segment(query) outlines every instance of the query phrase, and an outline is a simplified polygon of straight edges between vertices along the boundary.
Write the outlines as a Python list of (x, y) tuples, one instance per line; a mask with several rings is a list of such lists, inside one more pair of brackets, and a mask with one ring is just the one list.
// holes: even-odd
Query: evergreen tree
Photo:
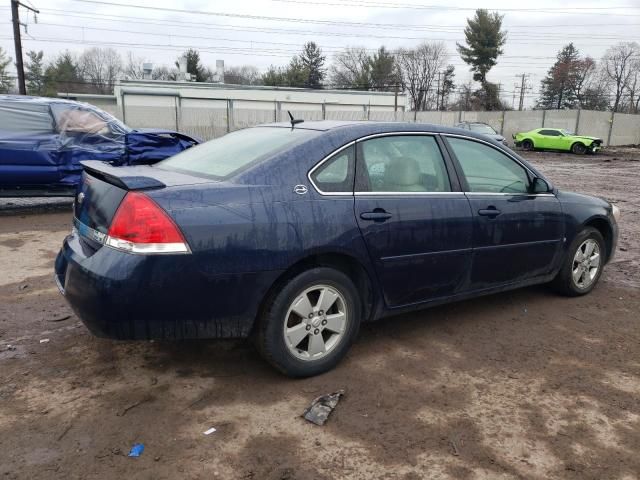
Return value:
[[(199, 52), (194, 49), (190, 49), (185, 51), (183, 55), (186, 59), (186, 63), (187, 73), (189, 73), (196, 82), (203, 82), (207, 81), (208, 77), (210, 76), (210, 72), (201, 64)], [(179, 60), (175, 62), (176, 67), (179, 68)]]
[(0, 46), (0, 93), (8, 93), (13, 85), (13, 81), (9, 77), (8, 67), (11, 65), (12, 59), (6, 55), (4, 50)]
[(28, 61), (27, 61), (25, 70), (25, 76), (27, 91), (30, 95), (43, 95), (45, 88), (45, 80), (43, 58), (43, 51), (36, 52), (32, 50), (27, 52)]
[(76, 60), (70, 52), (66, 52), (59, 54), (57, 58), (50, 64), (46, 68), (44, 76), (45, 82), (45, 90), (44, 92), (46, 96), (57, 96), (57, 92), (82, 92), (86, 91), (86, 85), (80, 74), (80, 71)]
[(541, 98), (537, 101), (538, 108), (555, 109), (574, 108), (577, 103), (578, 86), (581, 63), (579, 52), (572, 43), (568, 43), (557, 55), (557, 59), (553, 66), (549, 69), (547, 76), (541, 81)]
[(466, 46), (457, 43), (457, 49), (463, 61), (471, 66), (471, 70), (474, 74), (473, 79), (481, 83), (482, 89), (479, 96), (485, 109), (489, 110), (500, 104), (495, 86), (486, 81), (486, 76), (490, 69), (497, 64), (497, 57), (503, 53), (502, 48), (506, 41), (506, 32), (501, 31), (503, 17), (496, 12), (490, 13), (485, 9), (477, 9), (474, 18), (467, 20), (467, 25), (464, 30)]
[(384, 46), (381, 46), (376, 53), (373, 54), (370, 61), (370, 82), (373, 89), (377, 90), (388, 91), (393, 90), (394, 86), (400, 82), (396, 61), (394, 55), (387, 50)]
[(455, 84), (453, 80), (455, 76), (455, 67), (452, 65), (448, 65), (446, 70), (444, 71), (439, 93), (439, 109), (443, 111), (447, 109), (447, 106), (449, 102), (449, 97), (451, 93), (455, 88)]
[[(302, 68), (295, 71), (304, 70), (306, 74), (306, 79), (304, 82), (304, 86), (310, 88), (321, 88), (321, 84), (325, 76), (326, 71), (324, 67), (326, 57), (322, 53), (321, 49), (317, 46), (315, 42), (307, 42), (304, 46), (302, 52), (297, 60), (300, 64)], [(297, 61), (296, 63), (296, 68), (298, 68)], [(292, 60), (292, 63), (295, 59), (295, 56)]]

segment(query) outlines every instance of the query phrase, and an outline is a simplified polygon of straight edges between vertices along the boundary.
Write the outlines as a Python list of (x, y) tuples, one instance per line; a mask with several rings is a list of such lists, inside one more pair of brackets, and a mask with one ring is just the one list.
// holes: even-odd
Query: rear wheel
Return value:
[(552, 284), (558, 292), (568, 296), (579, 296), (588, 293), (593, 289), (600, 278), (605, 261), (605, 242), (599, 231), (591, 227), (587, 227), (578, 234), (573, 242), (562, 267)]
[(526, 139), (521, 143), (523, 150), (528, 151), (533, 151), (534, 147), (534, 145), (532, 141), (528, 139)]
[(571, 150), (574, 154), (581, 155), (585, 154), (587, 150), (587, 147), (583, 144), (579, 142), (574, 144), (573, 143)]
[(259, 322), (256, 340), (258, 348), (265, 359), (283, 373), (292, 377), (305, 377), (320, 374), (333, 368), (344, 356), (350, 347), (358, 332), (360, 320), (360, 303), (356, 288), (348, 277), (340, 271), (324, 267), (319, 267), (304, 272), (291, 279), (270, 299)]

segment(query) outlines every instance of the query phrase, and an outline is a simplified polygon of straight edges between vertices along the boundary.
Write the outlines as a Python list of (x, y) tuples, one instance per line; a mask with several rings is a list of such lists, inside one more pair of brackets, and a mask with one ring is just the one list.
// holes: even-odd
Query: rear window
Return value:
[(295, 144), (305, 141), (320, 133), (312, 130), (281, 128), (264, 128), (260, 127), (240, 130), (191, 148), (156, 164), (157, 168), (222, 179), (230, 177), (267, 157)]

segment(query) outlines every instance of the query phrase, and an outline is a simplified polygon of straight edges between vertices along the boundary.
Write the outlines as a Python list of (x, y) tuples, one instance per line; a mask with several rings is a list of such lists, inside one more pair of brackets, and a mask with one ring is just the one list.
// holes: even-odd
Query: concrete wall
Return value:
[[(212, 93), (221, 94), (221, 89), (191, 87), (192, 83), (179, 90), (171, 90), (166, 83), (176, 87), (174, 82), (160, 82), (161, 86), (152, 91), (117, 88), (118, 96), (69, 94), (69, 98), (93, 104), (123, 119), (130, 127), (175, 129), (207, 139), (218, 137), (230, 131), (259, 124), (288, 120), (288, 110), (296, 117), (309, 121), (315, 120), (392, 121), (416, 122), (452, 126), (462, 121), (485, 122), (505, 136), (510, 144), (513, 134), (542, 127), (561, 128), (583, 135), (601, 137), (606, 145), (623, 145), (640, 144), (640, 115), (623, 114), (588, 110), (506, 111), (477, 112), (473, 111), (433, 111), (421, 112), (405, 111), (406, 96), (398, 97), (399, 106), (395, 111), (395, 95), (364, 92), (351, 92), (311, 91), (299, 89), (276, 89), (270, 92), (283, 99), (267, 100), (265, 91), (254, 88), (224, 91), (228, 98), (214, 98)], [(374, 98), (377, 103), (352, 103), (358, 100), (369, 102)], [(241, 98), (229, 97), (237, 93)]]

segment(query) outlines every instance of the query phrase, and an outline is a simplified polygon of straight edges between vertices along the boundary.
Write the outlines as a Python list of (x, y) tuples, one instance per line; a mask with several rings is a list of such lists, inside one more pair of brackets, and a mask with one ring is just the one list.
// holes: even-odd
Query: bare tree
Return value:
[(412, 49), (400, 49), (397, 54), (397, 62), (400, 71), (403, 88), (409, 93), (413, 110), (425, 110), (435, 105), (436, 89), (434, 85), (439, 71), (443, 69), (448, 56), (447, 50), (443, 43), (429, 43), (425, 42)]
[(588, 56), (584, 58), (576, 61), (571, 72), (570, 84), (573, 90), (573, 94), (576, 99), (578, 107), (581, 107), (584, 101), (584, 92), (588, 87), (596, 71), (596, 62), (590, 57)]
[(224, 75), (224, 83), (228, 84), (247, 85), (261, 85), (261, 75), (259, 71), (255, 66), (249, 65), (244, 65), (242, 66), (233, 66), (225, 68)]
[(151, 77), (154, 80), (175, 81), (178, 75), (178, 71), (175, 69), (170, 69), (166, 66), (162, 65), (163, 66), (156, 67), (152, 70)]
[(123, 74), (126, 79), (133, 80), (144, 79), (144, 72), (143, 65), (144, 59), (140, 57), (135, 57), (133, 53), (129, 51), (126, 57), (126, 62), (123, 69)]
[(614, 92), (613, 112), (618, 112), (624, 93), (627, 89), (633, 73), (633, 65), (640, 54), (640, 46), (635, 42), (630, 42), (626, 43), (620, 43), (610, 48), (606, 51), (602, 61), (602, 68), (611, 81)]
[(86, 81), (93, 85), (97, 93), (109, 93), (113, 92), (113, 87), (115, 83), (122, 71), (122, 60), (117, 51), (111, 48), (99, 48), (95, 47), (83, 52), (79, 59), (80, 72)]
[(334, 86), (368, 90), (371, 85), (371, 74), (372, 60), (365, 47), (348, 47), (335, 55), (330, 70), (330, 77), (331, 81)]
[(626, 90), (628, 98), (626, 110), (630, 113), (639, 113), (640, 99), (640, 57), (636, 57), (631, 64), (631, 73)]

